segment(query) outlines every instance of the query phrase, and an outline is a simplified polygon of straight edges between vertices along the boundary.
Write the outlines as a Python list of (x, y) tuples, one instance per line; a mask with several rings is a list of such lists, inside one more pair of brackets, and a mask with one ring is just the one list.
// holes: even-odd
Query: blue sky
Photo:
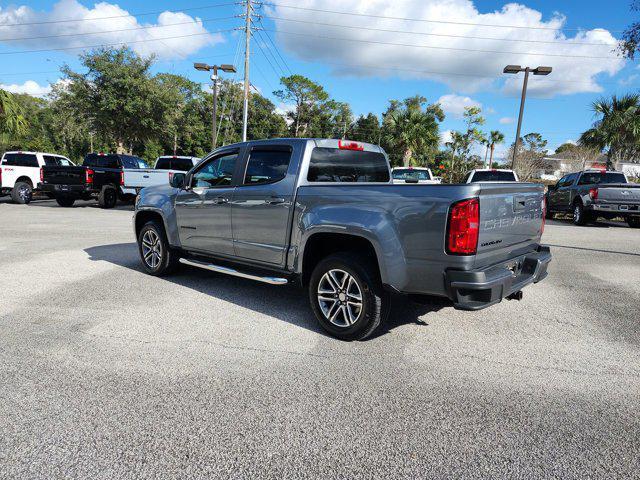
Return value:
[[(487, 119), (486, 130), (499, 129), (513, 140), (522, 77), (505, 79), (500, 70), (505, 63), (553, 66), (554, 72), (550, 77), (533, 79), (525, 113), (523, 132), (539, 131), (548, 140), (551, 149), (568, 140), (575, 140), (593, 121), (589, 104), (600, 96), (637, 90), (640, 82), (636, 63), (613, 58), (612, 46), (626, 26), (640, 15), (631, 11), (627, 0), (615, 0), (606, 4), (592, 0), (577, 1), (526, 0), (515, 3), (485, 0), (274, 0), (280, 6), (266, 5), (258, 10), (265, 30), (254, 34), (251, 82), (267, 96), (278, 87), (278, 77), (290, 71), (308, 76), (323, 85), (335, 99), (349, 102), (356, 113), (384, 112), (389, 99), (400, 99), (420, 93), (431, 102), (441, 101), (448, 115), (442, 130), (463, 128), (459, 115), (464, 105), (481, 104)], [(139, 53), (157, 53), (156, 70), (184, 74), (197, 81), (206, 82), (206, 75), (191, 68), (194, 61), (234, 63), (241, 33), (230, 30), (240, 25), (238, 5), (211, 6), (226, 0), (162, 1), (123, 0), (98, 3), (81, 0), (31, 0), (17, 3), (0, 2), (0, 54), (4, 60), (0, 69), (0, 85), (13, 90), (42, 94), (58, 79), (57, 68), (65, 63), (77, 68), (80, 49), (9, 54), (15, 52), (129, 41)], [(267, 36), (275, 42), (284, 62), (277, 55)], [(71, 18), (83, 20), (76, 22), (60, 22)], [(130, 17), (126, 14), (155, 13)]]

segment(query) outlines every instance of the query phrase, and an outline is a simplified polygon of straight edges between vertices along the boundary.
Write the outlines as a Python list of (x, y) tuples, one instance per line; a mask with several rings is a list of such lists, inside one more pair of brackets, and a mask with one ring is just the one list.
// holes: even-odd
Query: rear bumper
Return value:
[(59, 196), (73, 197), (76, 198), (89, 197), (94, 193), (91, 188), (85, 185), (68, 185), (54, 184), (38, 183), (38, 189), (43, 192), (53, 194)]
[(530, 284), (539, 282), (547, 276), (547, 268), (552, 258), (549, 247), (540, 246), (537, 251), (511, 259), (507, 261), (484, 269), (468, 271), (450, 270), (446, 271), (445, 276), (447, 291), (456, 308), (467, 310), (478, 310), (498, 303), (504, 298), (520, 290)]
[(586, 207), (586, 210), (600, 214), (611, 213), (617, 216), (640, 215), (640, 205), (636, 204), (591, 204)]

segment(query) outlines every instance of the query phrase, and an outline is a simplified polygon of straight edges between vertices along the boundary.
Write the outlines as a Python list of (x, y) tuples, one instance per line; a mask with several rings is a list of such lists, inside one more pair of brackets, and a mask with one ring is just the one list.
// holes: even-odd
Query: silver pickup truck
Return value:
[(629, 183), (623, 172), (599, 170), (587, 170), (568, 174), (561, 178), (556, 185), (550, 186), (547, 195), (547, 218), (553, 218), (554, 214), (568, 212), (573, 213), (573, 220), (576, 225), (584, 225), (601, 217), (608, 219), (623, 217), (631, 228), (640, 228), (640, 184)]
[(343, 140), (309, 139), (276, 139), (228, 145), (213, 152), (188, 173), (174, 175), (171, 186), (145, 188), (138, 197), (133, 222), (143, 267), (151, 275), (166, 275), (179, 263), (278, 285), (298, 281), (308, 290), (311, 306), (323, 330), (343, 340), (364, 339), (378, 327), (388, 313), (390, 293), (449, 297), (457, 308), (477, 310), (499, 302), (506, 297), (521, 298), (521, 289), (546, 277), (551, 255), (547, 247), (539, 245), (544, 226), (543, 186), (512, 182), (484, 184), (393, 185), (386, 153), (378, 146)]

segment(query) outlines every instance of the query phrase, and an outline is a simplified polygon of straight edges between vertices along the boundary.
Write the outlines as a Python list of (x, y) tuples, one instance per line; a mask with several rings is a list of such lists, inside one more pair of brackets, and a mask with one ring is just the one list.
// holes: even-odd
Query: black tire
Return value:
[[(156, 276), (162, 276), (170, 274), (178, 265), (179, 255), (176, 250), (171, 248), (168, 241), (163, 227), (156, 221), (149, 221), (143, 226), (138, 235), (138, 247), (140, 256), (144, 269), (148, 274)], [(149, 257), (148, 245), (154, 246), (153, 250), (158, 257), (153, 256)], [(147, 254), (147, 259), (144, 258)]]
[[(332, 336), (345, 341), (362, 340), (371, 335), (388, 316), (390, 304), (389, 294), (383, 289), (375, 263), (367, 257), (349, 252), (341, 252), (329, 256), (320, 261), (313, 271), (309, 284), (309, 297), (312, 309), (321, 327)], [(327, 292), (326, 285), (335, 285), (334, 292), (327, 294), (325, 298), (331, 297), (331, 300), (323, 302), (320, 298), (321, 292)], [(349, 285), (345, 285), (344, 276), (340, 273), (334, 272), (344, 272), (357, 284), (357, 290), (347, 278)], [(337, 275), (338, 281), (333, 277), (327, 278), (333, 272)], [(361, 301), (357, 308), (358, 291)], [(318, 290), (322, 281), (323, 289)], [(355, 302), (347, 302), (350, 297)], [(342, 281), (342, 285), (337, 284)]]
[(630, 228), (640, 228), (640, 217), (634, 216), (629, 216), (631, 217), (627, 217), (626, 221)]
[(589, 220), (588, 216), (584, 210), (584, 208), (581, 202), (578, 201), (573, 204), (573, 223), (578, 226), (583, 226), (587, 224)]
[(98, 199), (98, 203), (101, 208), (108, 209), (114, 208), (116, 206), (118, 198), (117, 190), (111, 186), (103, 186)]
[(11, 192), (12, 202), (20, 204), (28, 204), (32, 200), (33, 194), (33, 189), (31, 183), (19, 181), (14, 184), (14, 187)]
[(75, 200), (74, 198), (64, 197), (56, 197), (55, 199), (59, 206), (64, 207), (71, 207), (75, 204)]

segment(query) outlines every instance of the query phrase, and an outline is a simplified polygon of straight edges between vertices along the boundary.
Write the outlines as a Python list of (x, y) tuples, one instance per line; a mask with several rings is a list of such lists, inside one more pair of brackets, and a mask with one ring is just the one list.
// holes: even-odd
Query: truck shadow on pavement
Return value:
[[(207, 271), (194, 267), (182, 266), (173, 274), (166, 277), (156, 277), (158, 281), (166, 281), (254, 311), (318, 333), (324, 333), (320, 328), (309, 306), (307, 292), (297, 284), (282, 286), (269, 285), (250, 280)], [(416, 303), (405, 297), (396, 296), (392, 298), (391, 312), (387, 321), (371, 338), (375, 338), (405, 324), (429, 325), (422, 316), (435, 312), (452, 303), (435, 298), (432, 303), (425, 302)], [(84, 249), (92, 261), (104, 261), (142, 273), (145, 271), (141, 266), (136, 243), (132, 242), (97, 246)]]

